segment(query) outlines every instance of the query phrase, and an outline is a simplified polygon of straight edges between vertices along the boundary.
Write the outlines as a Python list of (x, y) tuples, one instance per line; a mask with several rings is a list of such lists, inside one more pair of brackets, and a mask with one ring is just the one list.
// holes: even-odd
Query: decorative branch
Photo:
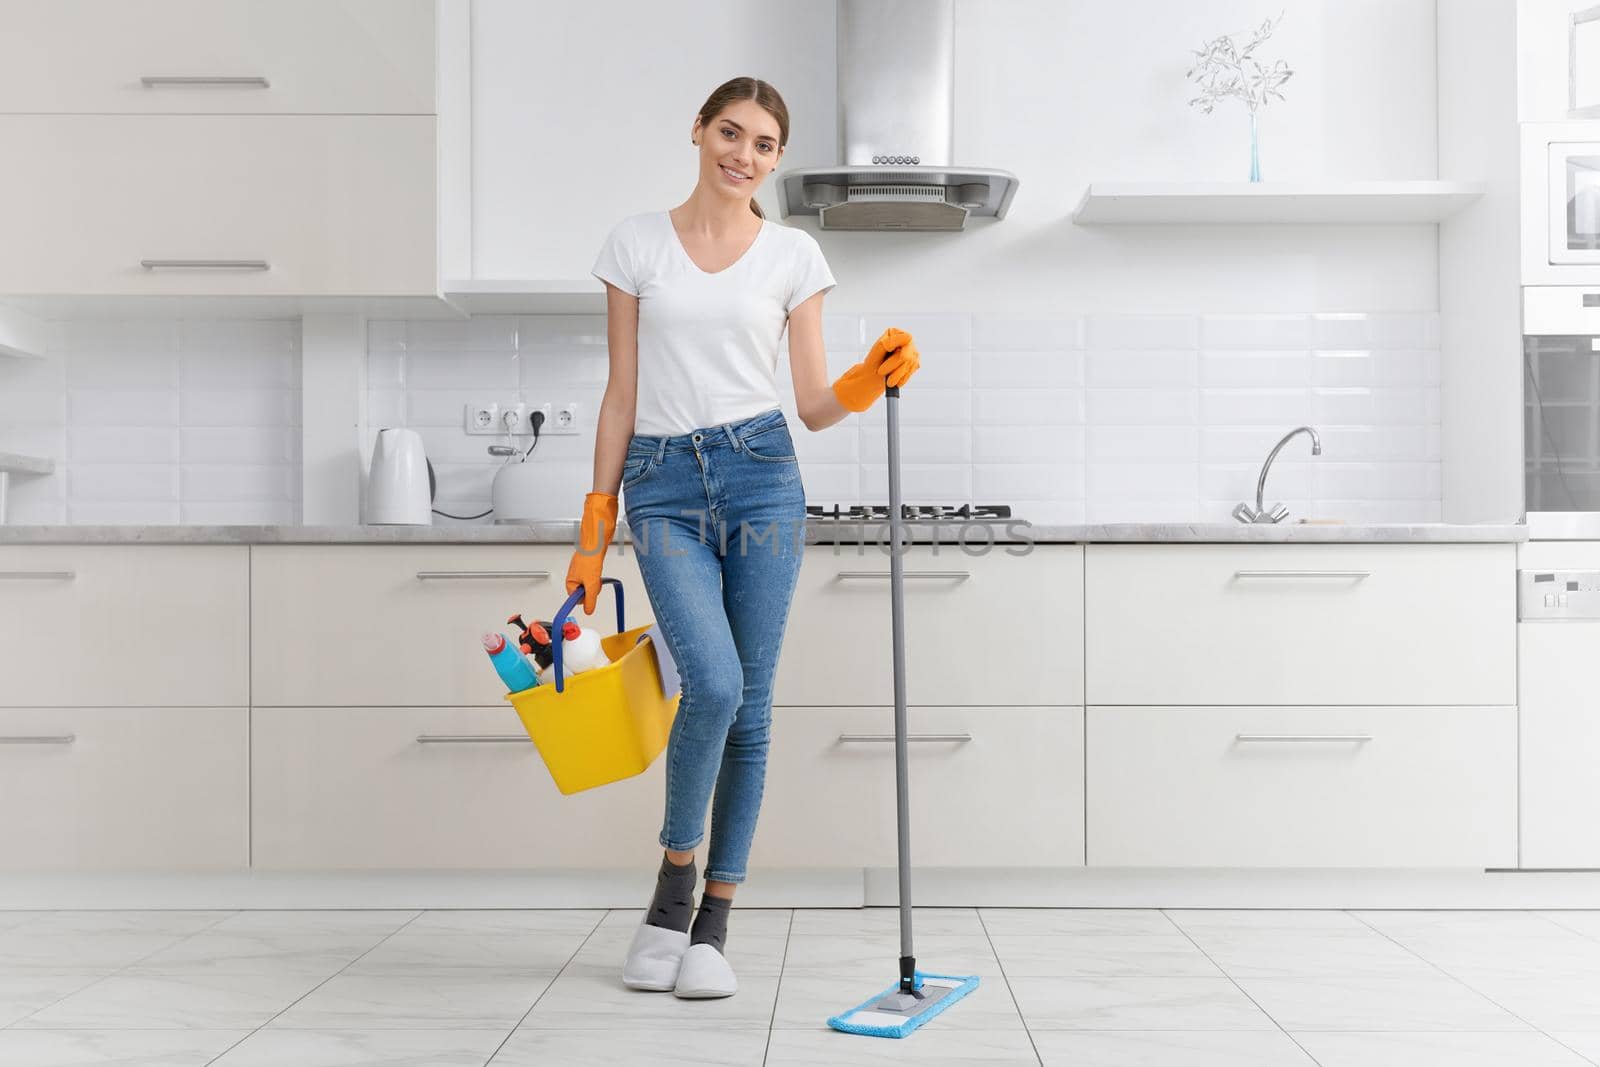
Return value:
[(1190, 106), (1198, 106), (1203, 113), (1210, 114), (1219, 100), (1229, 97), (1239, 98), (1253, 115), (1272, 98), (1285, 99), (1280, 87), (1293, 75), (1282, 58), (1269, 66), (1264, 65), (1254, 57), (1255, 50), (1269, 38), (1284, 16), (1281, 10), (1277, 18), (1267, 18), (1241, 47), (1230, 35), (1223, 35), (1204, 43), (1201, 49), (1194, 52), (1197, 60), (1185, 76), (1196, 82), (1201, 94), (1189, 101)]

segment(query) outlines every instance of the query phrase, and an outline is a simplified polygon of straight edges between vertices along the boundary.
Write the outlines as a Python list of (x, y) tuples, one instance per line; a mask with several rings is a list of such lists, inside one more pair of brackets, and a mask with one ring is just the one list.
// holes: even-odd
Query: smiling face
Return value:
[(783, 152), (776, 119), (753, 100), (741, 100), (728, 105), (705, 127), (696, 121), (691, 137), (700, 143), (700, 185), (732, 200), (749, 200), (761, 183), (777, 166)]

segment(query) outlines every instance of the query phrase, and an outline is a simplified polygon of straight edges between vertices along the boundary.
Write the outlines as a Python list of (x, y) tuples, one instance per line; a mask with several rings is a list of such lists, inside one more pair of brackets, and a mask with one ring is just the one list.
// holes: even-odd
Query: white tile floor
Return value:
[(1600, 912), (1371, 912), (993, 909), (918, 909), (918, 956), (927, 969), (983, 976), (979, 990), (903, 1042), (854, 1037), (828, 1031), (824, 1019), (892, 984), (897, 945), (896, 910), (735, 910), (728, 947), (743, 988), (727, 1001), (689, 1001), (626, 990), (616, 974), (638, 913), (621, 911), (147, 912), (0, 912), (0, 1065), (415, 1065), (647, 1065), (1050, 1064), (1178, 1067), (1600, 1065)]

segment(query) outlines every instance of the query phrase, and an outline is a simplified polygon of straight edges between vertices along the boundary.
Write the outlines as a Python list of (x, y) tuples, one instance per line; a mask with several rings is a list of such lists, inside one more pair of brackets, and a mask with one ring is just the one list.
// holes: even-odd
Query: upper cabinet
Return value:
[(217, 312), (230, 297), (257, 311), (274, 297), (289, 311), (393, 298), (438, 306), (438, 166), (435, 79), (436, 10), (430, 0), (0, 0), (0, 140), (8, 149), (0, 177), (0, 295), (12, 316), (69, 317), (129, 298), (199, 298)]
[(0, 113), (434, 114), (434, 4), (429, 0), (0, 0)]
[(0, 116), (0, 142), (8, 145), (10, 161), (0, 172), (0, 292), (17, 294), (238, 296), (263, 295), (381, 296), (435, 293), (433, 119), (425, 116)]
[[(834, 162), (833, 98), (835, 37), (832, 3), (804, 18), (784, 17), (780, 8), (737, 0), (702, 0), (694, 5), (694, 32), (685, 34), (684, 8), (670, 4), (571, 4), (555, 7), (518, 0), (472, 0), (469, 32), (451, 35), (452, 5), (441, 0), (440, 64), (442, 181), (454, 173), (471, 173), (458, 198), (445, 197), (446, 245), (457, 234), (456, 254), (444, 256), (446, 279), (568, 280), (590, 288), (603, 311), (603, 286), (589, 275), (596, 254), (610, 227), (630, 215), (681, 204), (697, 181), (699, 157), (690, 136), (697, 109), (718, 84), (734, 75), (755, 74), (781, 87), (793, 117), (793, 135), (778, 169)], [(462, 124), (447, 102), (461, 78), (470, 76), (470, 140), (452, 144), (451, 129)], [(780, 220), (775, 181), (769, 178), (755, 198), (770, 219)], [(540, 300), (546, 293), (523, 286), (500, 290)], [(573, 295), (557, 289), (556, 300)]]

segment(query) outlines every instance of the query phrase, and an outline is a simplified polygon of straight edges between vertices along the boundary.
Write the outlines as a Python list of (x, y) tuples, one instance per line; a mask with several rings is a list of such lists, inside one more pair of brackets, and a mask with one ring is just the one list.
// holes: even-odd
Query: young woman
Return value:
[[(866, 357), (829, 385), (822, 332), (822, 295), (836, 283), (813, 236), (766, 221), (752, 195), (779, 164), (789, 136), (788, 112), (776, 89), (755, 78), (735, 78), (718, 87), (700, 108), (690, 132), (699, 155), (698, 182), (687, 200), (674, 209), (629, 216), (611, 231), (593, 269), (607, 287), (609, 378), (595, 429), (594, 490), (586, 495), (578, 547), (567, 574), (566, 591), (584, 590), (583, 611), (593, 614), (606, 546), (614, 533), (620, 488), (646, 592), (682, 679), (682, 697), (665, 754), (666, 810), (659, 843), (665, 850), (652, 903), (630, 946), (622, 974), (626, 985), (691, 997), (728, 996), (737, 990), (735, 975), (722, 954), (734, 888), (742, 881), (763, 791), (774, 675), (804, 544), (805, 498), (796, 456), (775, 383), (779, 340), (786, 326), (797, 414), (813, 432), (870, 407), (889, 385), (902, 385), (920, 365), (908, 333), (887, 329)], [(705, 890), (692, 924), (695, 861), (714, 787)]]

